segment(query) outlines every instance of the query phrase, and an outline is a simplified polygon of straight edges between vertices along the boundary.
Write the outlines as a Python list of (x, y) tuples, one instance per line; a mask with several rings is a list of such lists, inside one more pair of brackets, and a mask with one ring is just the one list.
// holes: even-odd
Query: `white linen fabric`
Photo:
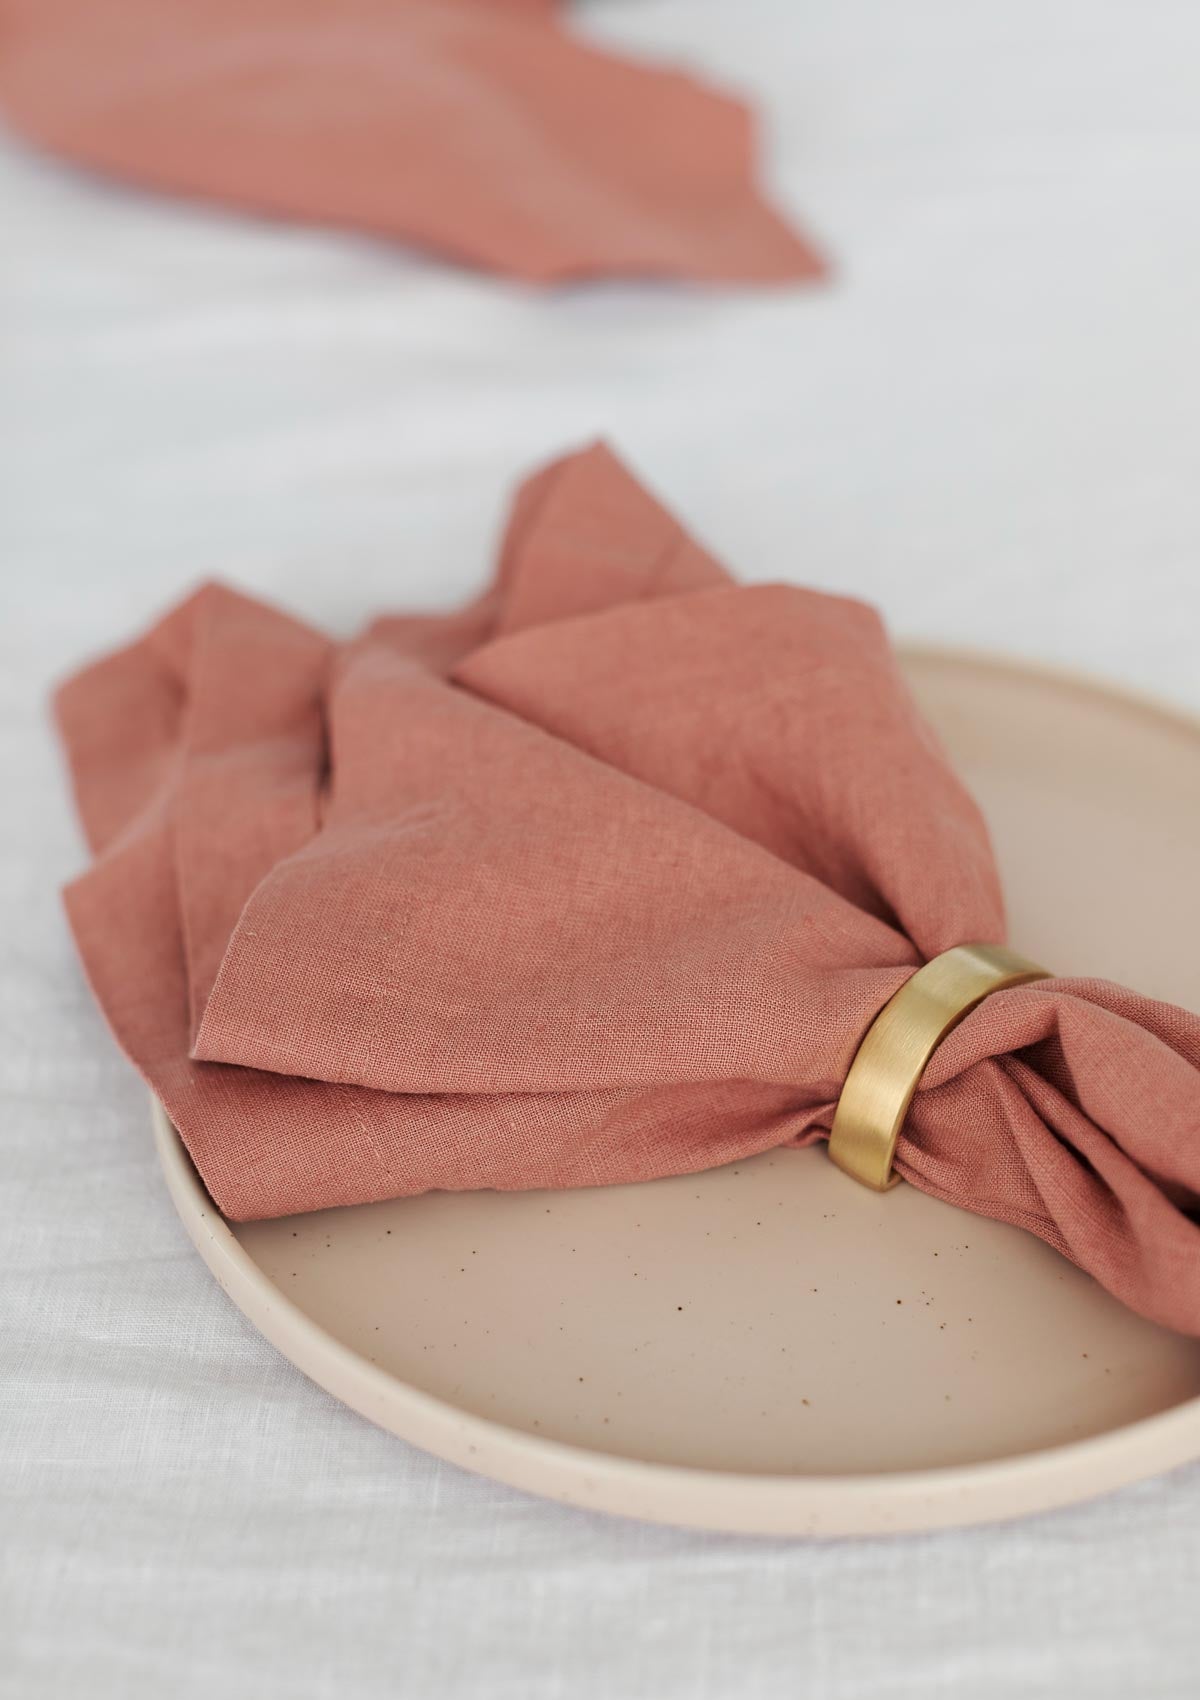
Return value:
[(0, 728), (9, 801), (0, 848), (0, 1209), (0, 1693), (6, 1700), (386, 1697), (608, 1700), (1057, 1696), (1193, 1696), (1199, 1650), (1200, 1466), (1081, 1508), (998, 1528), (877, 1542), (760, 1542), (659, 1530), (564, 1510), (458, 1472), (371, 1428), (303, 1379), (235, 1312), (186, 1242), (155, 1169), (143, 1090), (117, 1054), (80, 980), (55, 889), (83, 860), (43, 707), (52, 676), (131, 631), (201, 576), (218, 572), (338, 631), (381, 605), (442, 605), (480, 582), (504, 492), (538, 459), (603, 433), (740, 573), (852, 591), (880, 603), (899, 634), (985, 645), (1102, 672), (1200, 709), (1200, 314), (1200, 11), (1188, 0), (1012, 0), (1005, 6), (854, 0), (646, 0), (587, 7), (578, 27), (696, 66), (749, 93), (765, 112), (770, 180), (836, 259), (826, 290), (731, 294), (621, 284), (536, 294), (351, 238), (262, 224), (89, 181), (8, 142), (0, 151)]

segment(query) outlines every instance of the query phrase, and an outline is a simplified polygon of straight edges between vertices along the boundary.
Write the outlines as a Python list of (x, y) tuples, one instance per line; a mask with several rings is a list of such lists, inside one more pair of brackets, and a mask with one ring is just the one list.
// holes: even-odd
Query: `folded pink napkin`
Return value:
[(0, 0), (0, 109), (30, 139), (86, 167), (162, 190), (211, 198), (250, 210), (351, 227), (414, 243), (463, 262), (538, 281), (607, 274), (681, 276), (712, 280), (785, 281), (821, 274), (821, 259), (765, 203), (755, 186), (751, 122), (746, 107), (677, 73), (644, 68), (572, 39), (549, 0), (150, 0)]
[[(446, 1188), (572, 1187), (675, 1174), (826, 1136), (847, 1066), (873, 1017), (920, 961), (961, 942), (1004, 939), (1002, 899), (985, 824), (914, 708), (876, 613), (855, 601), (784, 586), (739, 587), (600, 446), (550, 465), (520, 489), (491, 589), (448, 618), (382, 617), (344, 646), (234, 591), (207, 585), (136, 642), (68, 681), (56, 705), (96, 863), (66, 894), (71, 921), (92, 984), (119, 1041), (162, 1099), (222, 1211), (244, 1219)], [(1200, 1017), (1102, 981), (1059, 979), (994, 993), (940, 1046), (915, 1098), (898, 1151), (898, 1170), (926, 1192), (1037, 1232), (1139, 1312), (1200, 1334), (1200, 1230), (1188, 1217), (1200, 1190)]]

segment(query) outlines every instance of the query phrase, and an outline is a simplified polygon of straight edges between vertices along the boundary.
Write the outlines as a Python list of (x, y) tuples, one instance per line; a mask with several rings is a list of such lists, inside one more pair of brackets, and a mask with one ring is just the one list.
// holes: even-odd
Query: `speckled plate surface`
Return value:
[[(768, 1533), (841, 1534), (924, 1528), (1017, 1515), (1087, 1496), (1200, 1455), (1200, 1345), (1138, 1320), (1036, 1239), (901, 1188), (879, 1197), (836, 1171), (821, 1151), (781, 1151), (696, 1177), (568, 1193), (440, 1195), (232, 1227), (216, 1211), (157, 1104), (156, 1135), (171, 1195), (197, 1247), (230, 1297), (280, 1350), (332, 1394), (401, 1437), (466, 1467), (574, 1504), (673, 1523)], [(1013, 944), (1062, 972), (1108, 975), (1190, 1007), (1200, 1006), (1200, 725), (1099, 686), (980, 657), (917, 651), (905, 659), (915, 692), (989, 816), (1008, 890)]]

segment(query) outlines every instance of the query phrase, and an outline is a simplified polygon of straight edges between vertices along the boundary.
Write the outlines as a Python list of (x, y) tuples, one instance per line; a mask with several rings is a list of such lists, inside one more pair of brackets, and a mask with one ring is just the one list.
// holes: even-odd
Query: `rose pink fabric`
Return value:
[(824, 268), (816, 252), (769, 208), (755, 187), (752, 126), (746, 107), (678, 73), (640, 67), (570, 37), (548, 0), (160, 0), (0, 0), (0, 106), (14, 128), (77, 164), (162, 190), (216, 199), (249, 210), (344, 226), (403, 240), (470, 264), (535, 281), (615, 274), (768, 282), (818, 276)]
[[(95, 862), (66, 897), (86, 971), (119, 1041), (166, 1105), (218, 1205), (233, 1218), (252, 1218), (446, 1188), (572, 1187), (678, 1174), (827, 1135), (840, 1085), (868, 1023), (919, 962), (961, 941), (1004, 939), (1003, 904), (985, 824), (914, 708), (876, 613), (855, 601), (784, 586), (738, 587), (601, 446), (553, 464), (521, 488), (490, 590), (448, 618), (382, 618), (345, 646), (220, 585), (205, 586), (135, 644), (89, 667), (61, 688), (57, 709)], [(1139, 1312), (1200, 1334), (1200, 1231), (1187, 1216), (1200, 1191), (1200, 1018), (1107, 983), (1061, 979), (993, 994), (940, 1046), (918, 1092), (899, 1148), (898, 1169), (926, 1192), (1039, 1233)]]

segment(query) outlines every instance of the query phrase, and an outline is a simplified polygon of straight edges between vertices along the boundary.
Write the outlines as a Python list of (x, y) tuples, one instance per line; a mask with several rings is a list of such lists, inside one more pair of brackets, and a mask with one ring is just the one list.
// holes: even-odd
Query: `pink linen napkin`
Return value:
[(0, 108), (14, 127), (36, 143), (81, 165), (160, 190), (215, 199), (247, 210), (348, 227), (412, 243), (465, 263), (539, 282), (609, 274), (765, 282), (817, 277), (824, 267), (815, 250), (771, 210), (755, 187), (752, 124), (747, 108), (680, 73), (640, 67), (570, 37), (549, 0), (164, 0), (0, 0)]
[[(552, 464), (519, 490), (492, 586), (474, 603), (449, 617), (384, 617), (341, 646), (284, 614), (215, 584), (204, 587), (129, 647), (89, 667), (61, 687), (56, 706), (95, 863), (66, 893), (69, 915), (90, 980), (119, 1041), (165, 1104), (219, 1208), (238, 1220), (448, 1188), (576, 1187), (688, 1172), (827, 1135), (840, 1086), (866, 1027), (917, 964), (959, 942), (1004, 940), (1003, 904), (985, 824), (911, 701), (877, 614), (856, 601), (785, 586), (741, 587), (599, 446)], [(1187, 1333), (1200, 1324), (1200, 1022), (1198, 1016), (1095, 979), (1056, 979), (993, 994), (940, 1047), (918, 1090), (898, 1149), (898, 1170), (925, 1192), (1038, 1233), (1139, 1312)]]

